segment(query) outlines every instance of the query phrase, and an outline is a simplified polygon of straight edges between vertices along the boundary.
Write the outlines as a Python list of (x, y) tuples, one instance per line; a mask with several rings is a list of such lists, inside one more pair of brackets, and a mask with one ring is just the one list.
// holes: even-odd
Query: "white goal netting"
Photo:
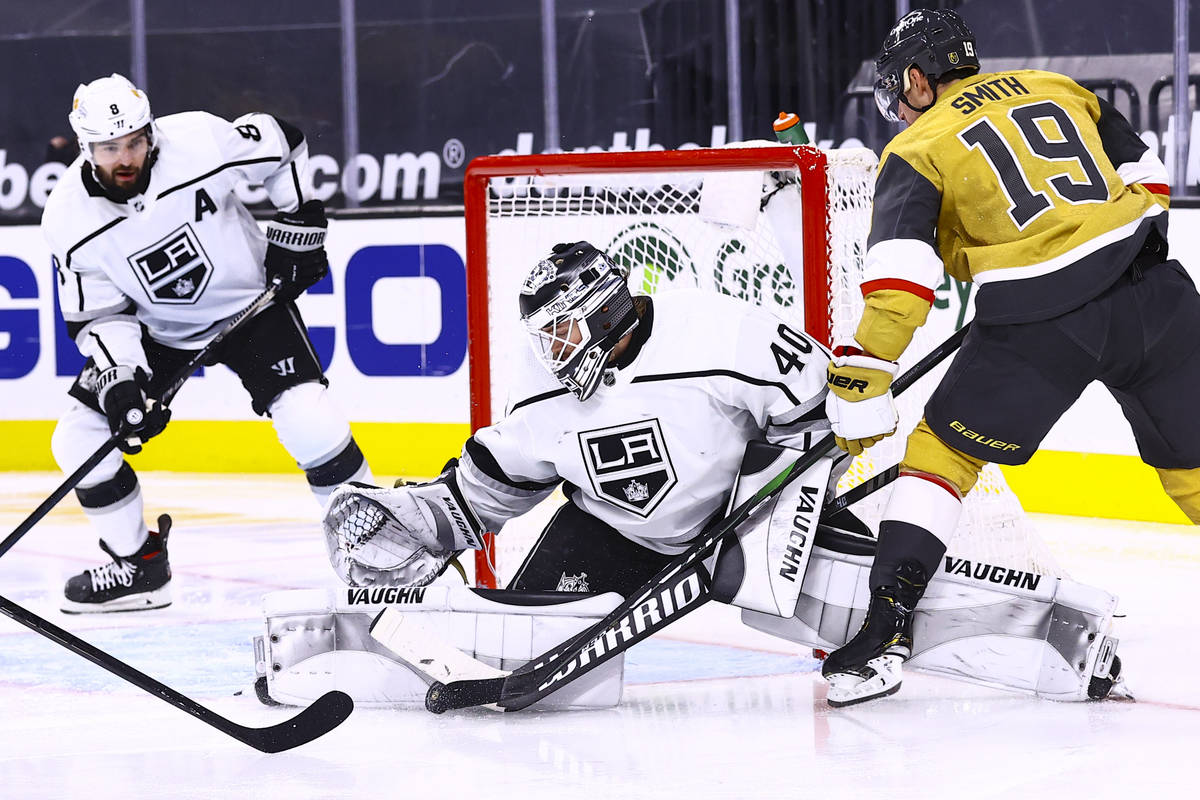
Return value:
[[(767, 307), (825, 341), (851, 337), (863, 305), (859, 285), (868, 229), (876, 158), (866, 149), (818, 151), (814, 148), (753, 147), (668, 153), (583, 154), (515, 158), (507, 175), (501, 158), (488, 159), (495, 165), (473, 204), (468, 190), (468, 252), (483, 262), (470, 265), (473, 292), (486, 280), (488, 352), (481, 360), (473, 337), (472, 364), (489, 363), (485, 391), (494, 418), (505, 407), (507, 369), (516, 348), (527, 347), (516, 316), (518, 286), (531, 266), (557, 242), (587, 239), (630, 270), (632, 291), (651, 294), (686, 285), (721, 292)], [(989, 466), (965, 502), (963, 518), (949, 548), (955, 555), (1045, 574), (1063, 574), (995, 466)], [(842, 492), (901, 460), (906, 435), (921, 418), (924, 403), (946, 364), (899, 397), (900, 431), (857, 458), (838, 489)], [(498, 537), (494, 562), (497, 583), (502, 586), (519, 564), (549, 514), (541, 509), (509, 524)], [(905, 354), (900, 364), (904, 370), (952, 333), (961, 319), (935, 313)], [(890, 490), (885, 487), (854, 507), (854, 512), (875, 530)], [(482, 559), (476, 571), (486, 573), (488, 563)]]

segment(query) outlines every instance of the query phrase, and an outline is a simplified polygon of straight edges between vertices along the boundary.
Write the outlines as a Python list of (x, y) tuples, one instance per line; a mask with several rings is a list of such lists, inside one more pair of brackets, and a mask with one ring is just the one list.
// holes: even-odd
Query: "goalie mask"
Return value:
[(93, 148), (96, 143), (107, 142), (147, 127), (151, 152), (156, 145), (158, 137), (147, 95), (138, 89), (124, 76), (113, 72), (112, 76), (97, 79), (87, 84), (80, 84), (74, 94), (69, 122), (78, 140), (81, 153), (95, 167)]
[(875, 100), (881, 114), (891, 122), (900, 121), (899, 103), (903, 102), (917, 112), (927, 111), (933, 104), (920, 108), (912, 106), (903, 95), (909, 88), (908, 70), (912, 66), (918, 67), (934, 85), (947, 74), (962, 69), (977, 73), (980, 66), (976, 51), (974, 34), (958, 14), (950, 10), (920, 10), (911, 12), (900, 19), (888, 34), (876, 62)]
[(615, 264), (602, 252), (585, 241), (555, 245), (551, 254), (536, 265), (522, 285), (519, 301), (522, 319), (537, 356), (555, 377), (581, 401), (588, 399), (598, 387), (610, 354), (622, 338), (636, 327), (638, 319), (626, 281), (627, 273)]

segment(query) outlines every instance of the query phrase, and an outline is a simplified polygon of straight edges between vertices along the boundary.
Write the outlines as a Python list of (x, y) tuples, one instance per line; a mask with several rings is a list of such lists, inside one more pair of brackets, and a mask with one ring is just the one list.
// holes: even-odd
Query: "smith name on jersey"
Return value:
[(978, 283), (977, 319), (988, 324), (1042, 320), (1064, 313), (1097, 296), (1128, 267), (1153, 225), (1165, 238), (1168, 197), (1165, 167), (1112, 106), (1067, 77), (1043, 71), (1025, 70), (974, 75), (946, 89), (933, 106), (889, 143), (880, 161), (862, 292), (894, 313), (918, 314), (921, 322), (945, 271), (957, 279)]
[(307, 199), (299, 179), (307, 164), (307, 146), (299, 130), (266, 114), (250, 114), (231, 122), (204, 112), (186, 112), (157, 119), (156, 154), (145, 193), (120, 203), (107, 197), (81, 155), (68, 169), (48, 199), (41, 225), (54, 257), (63, 316), (85, 355), (95, 355), (86, 333), (136, 310), (137, 319), (155, 340), (180, 349), (203, 348), (223, 323), (265, 289), (265, 236), (233, 191), (238, 180), (264, 185), (276, 209), (294, 211)]
[(563, 479), (570, 500), (637, 543), (662, 553), (676, 554), (726, 502), (748, 441), (762, 439), (803, 449), (829, 430), (823, 409), (828, 352), (808, 336), (764, 310), (723, 295), (695, 290), (676, 290), (656, 296), (616, 368), (589, 399), (582, 403), (550, 375), (531, 351), (519, 362), (506, 416), (467, 440), (458, 475), (470, 504), (491, 528), (535, 505)]

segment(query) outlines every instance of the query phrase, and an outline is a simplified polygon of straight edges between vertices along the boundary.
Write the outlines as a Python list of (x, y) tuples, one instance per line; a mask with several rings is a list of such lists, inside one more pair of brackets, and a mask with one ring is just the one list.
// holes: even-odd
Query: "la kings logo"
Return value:
[(154, 244), (130, 256), (128, 261), (142, 286), (153, 302), (172, 305), (194, 304), (202, 294), (208, 283), (213, 271), (196, 235), (189, 224), (185, 224)]
[(649, 516), (678, 482), (657, 418), (603, 429), (581, 432), (579, 439), (587, 471), (597, 494), (617, 506), (645, 518)]

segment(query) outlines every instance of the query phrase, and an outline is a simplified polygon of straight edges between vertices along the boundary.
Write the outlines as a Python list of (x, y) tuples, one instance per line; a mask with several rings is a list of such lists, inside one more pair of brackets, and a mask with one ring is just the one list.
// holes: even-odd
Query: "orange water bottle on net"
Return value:
[(777, 138), (781, 143), (794, 145), (809, 144), (809, 140), (798, 115), (790, 112), (780, 112), (779, 117), (772, 123)]

